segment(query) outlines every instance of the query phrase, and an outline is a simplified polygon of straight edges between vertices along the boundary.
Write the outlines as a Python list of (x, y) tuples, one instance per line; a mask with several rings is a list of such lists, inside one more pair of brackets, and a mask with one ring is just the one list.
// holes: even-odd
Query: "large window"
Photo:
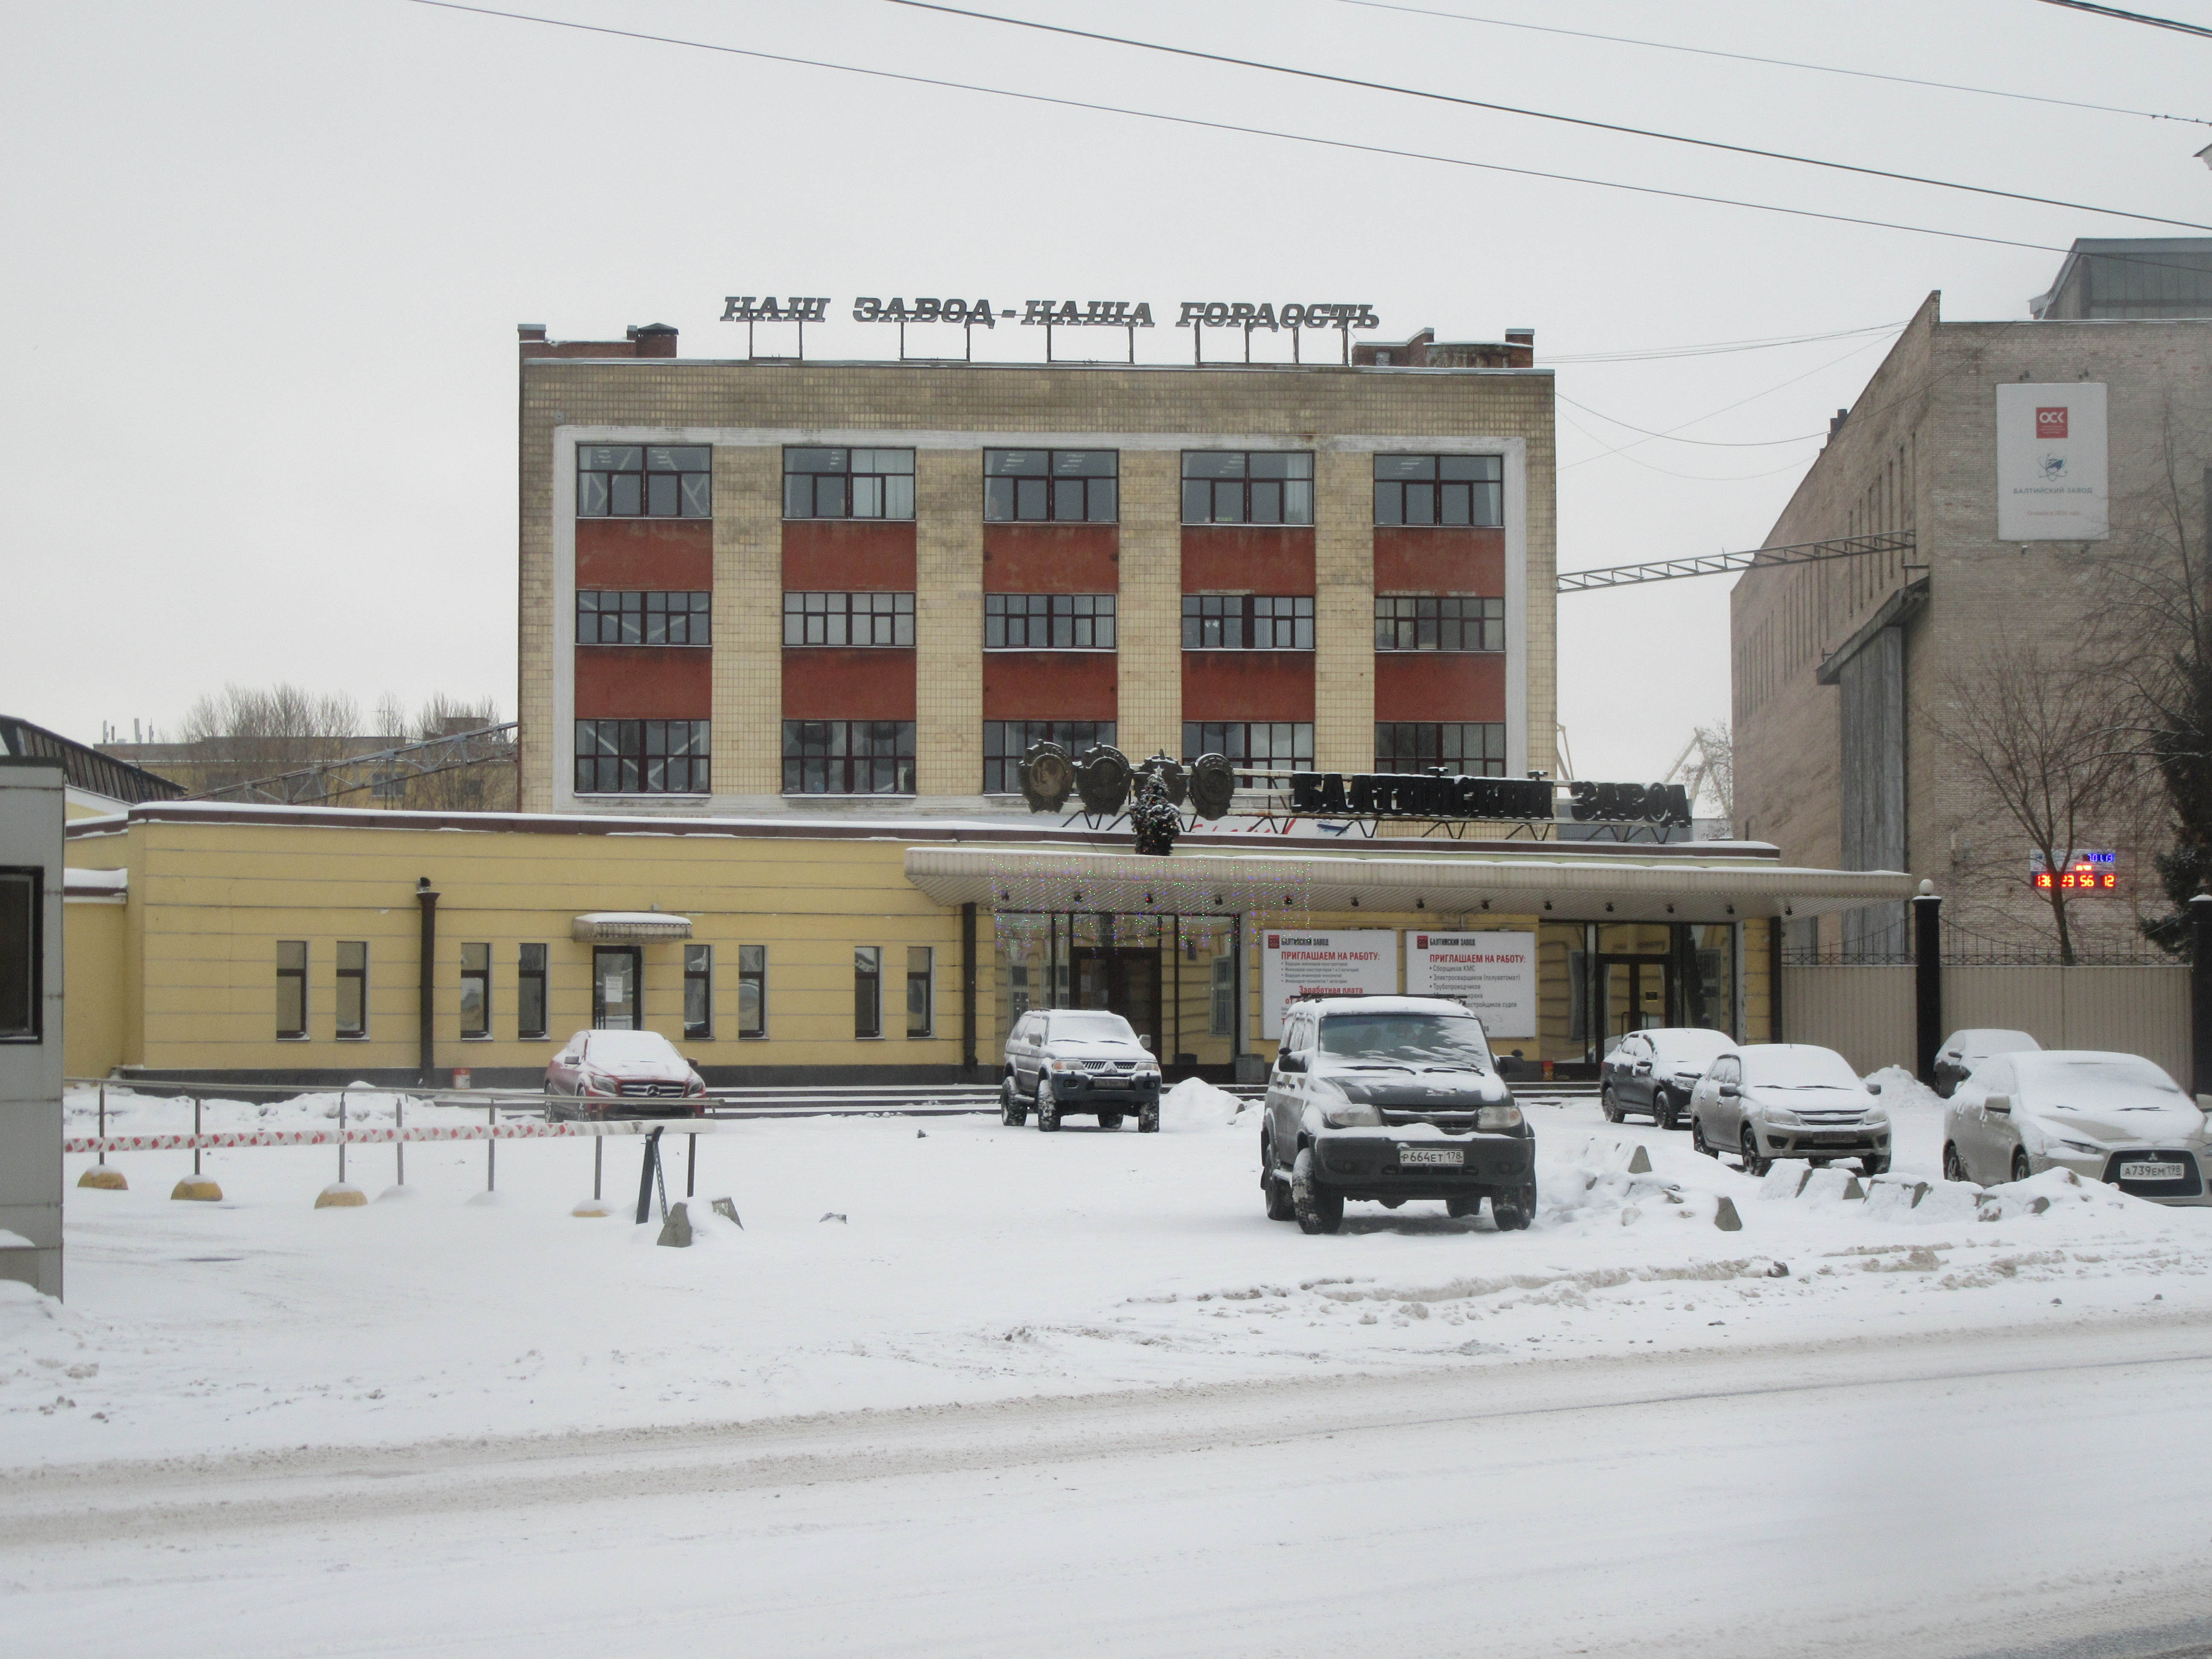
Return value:
[(576, 722), (575, 791), (580, 793), (706, 793), (709, 789), (709, 722), (702, 720), (580, 720)]
[(1115, 721), (1030, 720), (984, 722), (984, 793), (1017, 793), (1020, 791), (1019, 766), (1030, 744), (1046, 741), (1061, 745), (1073, 757), (1094, 744), (1113, 745), (1116, 740)]
[(0, 1041), (39, 1041), (41, 1036), (43, 1004), (42, 908), (43, 871), (37, 869), (15, 868), (0, 871)]
[(1496, 455), (1426, 455), (1376, 454), (1374, 462), (1376, 525), (1498, 526), (1503, 524), (1503, 459)]
[(814, 448), (788, 447), (784, 452), (786, 519), (865, 519), (911, 520), (914, 517), (914, 451), (910, 449)]
[(907, 1032), (908, 1038), (930, 1037), (933, 1030), (933, 950), (927, 946), (908, 946), (907, 951), (906, 994)]
[(585, 644), (704, 646), (711, 644), (711, 593), (702, 591), (656, 592), (586, 590), (577, 592), (577, 643)]
[(366, 941), (339, 941), (337, 945), (336, 1006), (335, 1035), (341, 1039), (362, 1039), (368, 1036), (366, 1024), (368, 945)]
[(1206, 753), (1219, 753), (1239, 768), (1253, 769), (1310, 770), (1314, 766), (1314, 726), (1303, 722), (1186, 722), (1183, 726), (1183, 761), (1187, 764)]
[(1454, 775), (1501, 776), (1505, 775), (1505, 727), (1501, 722), (1380, 722), (1376, 726), (1376, 773), (1409, 773), (1437, 768)]
[(1234, 1035), (1236, 984), (1236, 957), (1226, 955), (1214, 957), (1212, 964), (1209, 1008), (1209, 1035), (1215, 1037), (1226, 1037)]
[(846, 646), (912, 647), (915, 643), (915, 595), (910, 592), (787, 592), (783, 595), (785, 646)]
[(1467, 595), (1377, 595), (1375, 599), (1376, 649), (1379, 652), (1435, 651), (1455, 652), (1495, 652), (1505, 649), (1504, 600)]
[(517, 970), (517, 1037), (522, 1039), (543, 1039), (548, 1035), (547, 946), (542, 943), (525, 943), (519, 946)]
[(761, 1038), (766, 1036), (766, 1013), (768, 975), (767, 947), (761, 945), (739, 945), (739, 989), (738, 1034), (741, 1038)]
[(307, 946), (305, 941), (281, 940), (276, 943), (276, 1037), (287, 1040), (304, 1040), (307, 1036)]
[(1314, 647), (1314, 598), (1307, 596), (1185, 594), (1182, 599), (1183, 649), (1312, 650)]
[(1116, 596), (1110, 594), (993, 594), (985, 595), (985, 649), (1018, 650), (1064, 649), (1111, 651), (1115, 648)]
[(857, 1038), (875, 1038), (882, 1036), (882, 949), (877, 946), (859, 946), (854, 948), (854, 1034)]
[(708, 945), (687, 944), (684, 949), (684, 1035), (687, 1039), (711, 1040), (714, 1035), (712, 1006), (713, 967), (713, 947)]
[(1314, 523), (1313, 457), (1310, 453), (1192, 451), (1182, 453), (1182, 520), (1186, 525), (1214, 523), (1310, 526)]
[(908, 720), (785, 720), (782, 726), (783, 793), (787, 794), (911, 794), (915, 793), (915, 724)]
[(1114, 451), (986, 449), (984, 519), (990, 521), (1063, 521), (1114, 522), (1117, 516), (1117, 454)]
[(461, 946), (460, 996), (460, 1036), (465, 1039), (488, 1038), (491, 1034), (491, 945), (487, 943), (464, 943)]
[(577, 513), (579, 517), (634, 516), (711, 518), (711, 447), (706, 447), (613, 446), (579, 446)]

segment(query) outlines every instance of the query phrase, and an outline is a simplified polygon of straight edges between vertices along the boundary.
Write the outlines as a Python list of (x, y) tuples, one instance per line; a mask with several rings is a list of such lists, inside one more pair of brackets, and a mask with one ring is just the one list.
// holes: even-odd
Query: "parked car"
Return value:
[(1063, 1008), (1028, 1012), (1017, 1020), (1006, 1044), (1001, 1091), (1001, 1121), (1020, 1127), (1034, 1109), (1039, 1131), (1057, 1132), (1066, 1114), (1094, 1115), (1100, 1128), (1118, 1130), (1126, 1115), (1135, 1114), (1140, 1133), (1158, 1131), (1162, 1079), (1159, 1064), (1123, 1016), (1098, 1009)]
[(684, 1116), (701, 1115), (707, 1103), (703, 1079), (665, 1036), (641, 1030), (577, 1030), (547, 1066), (545, 1093), (573, 1097), (579, 1104), (550, 1106), (550, 1117)]
[(1981, 1061), (1957, 1088), (1945, 1110), (1943, 1164), (1947, 1179), (1992, 1183), (2021, 1180), (2051, 1167), (2063, 1167), (2138, 1196), (2172, 1205), (2207, 1206), (2204, 1170), (2212, 1146), (2206, 1113), (2159, 1066), (2137, 1055), (2087, 1050), (2038, 1051), (1996, 1054)]
[(1856, 1157), (1864, 1175), (1886, 1173), (1891, 1165), (1892, 1133), (1887, 1112), (1876, 1100), (1881, 1085), (1863, 1083), (1841, 1055), (1830, 1048), (1802, 1044), (1750, 1044), (1732, 1047), (1717, 1056), (1692, 1095), (1690, 1111), (1693, 1148), (1715, 1158), (1724, 1149), (1736, 1152), (1747, 1173), (1763, 1176), (1780, 1158), (1804, 1158), (1817, 1166)]
[(1714, 1058), (1735, 1043), (1727, 1034), (1701, 1028), (1662, 1028), (1644, 1029), (1626, 1036), (1604, 1059), (1601, 1073), (1601, 1102), (1607, 1121), (1619, 1122), (1627, 1112), (1649, 1113), (1657, 1127), (1678, 1128), (1692, 1093)]
[(1307, 1234), (1338, 1231), (1347, 1200), (1374, 1200), (1395, 1209), (1410, 1199), (1441, 1200), (1453, 1217), (1474, 1216), (1487, 1197), (1495, 1224), (1504, 1231), (1528, 1227), (1536, 1206), (1534, 1133), (1494, 1063), (1480, 1021), (1459, 1003), (1428, 998), (1350, 996), (1296, 1001), (1287, 1006), (1261, 1127), (1260, 1180), (1270, 1219), (1295, 1219)]
[(1959, 1084), (1979, 1061), (2001, 1054), (2041, 1051), (2041, 1045), (2033, 1036), (2023, 1031), (1989, 1028), (1970, 1028), (1954, 1032), (1938, 1049), (1935, 1065), (1935, 1090), (1939, 1096), (1949, 1099)]

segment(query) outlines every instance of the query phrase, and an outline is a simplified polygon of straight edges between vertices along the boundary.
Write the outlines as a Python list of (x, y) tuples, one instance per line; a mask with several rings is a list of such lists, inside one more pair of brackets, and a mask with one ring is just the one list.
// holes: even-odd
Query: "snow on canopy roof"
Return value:
[(574, 919), (579, 922), (616, 925), (648, 925), (665, 923), (689, 927), (692, 924), (688, 917), (661, 912), (604, 911), (580, 915)]

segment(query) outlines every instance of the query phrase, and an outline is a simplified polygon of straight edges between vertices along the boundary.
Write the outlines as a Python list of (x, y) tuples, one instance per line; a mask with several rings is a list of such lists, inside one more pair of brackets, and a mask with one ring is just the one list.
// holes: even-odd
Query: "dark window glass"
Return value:
[(739, 1036), (757, 1038), (766, 1036), (767, 947), (760, 945), (740, 945), (739, 950)]
[(1419, 651), (1474, 652), (1505, 649), (1504, 600), (1467, 595), (1377, 595), (1375, 599), (1376, 649), (1381, 652)]
[(1185, 594), (1182, 599), (1182, 645), (1184, 649), (1313, 650), (1314, 647), (1314, 599), (1307, 596)]
[(464, 1037), (485, 1037), (490, 1035), (491, 980), (491, 948), (489, 943), (464, 943), (461, 947), (460, 1000), (460, 1035)]
[(881, 975), (881, 947), (859, 946), (854, 949), (854, 1036), (866, 1039), (882, 1036)]
[(526, 943), (519, 946), (517, 970), (517, 1004), (518, 1038), (544, 1038), (548, 1031), (547, 946), (541, 943)]
[(306, 941), (278, 941), (276, 946), (276, 1036), (287, 1039), (304, 1039), (307, 1036), (307, 948)]
[(713, 946), (687, 944), (684, 947), (684, 1034), (687, 1039), (711, 1040), (714, 1035), (712, 1009)]
[(782, 724), (783, 791), (785, 794), (911, 794), (915, 793), (915, 723), (894, 720), (785, 720)]
[(1378, 525), (1498, 526), (1503, 524), (1503, 458), (1496, 455), (1418, 455), (1378, 454), (1375, 457), (1375, 522)]
[(625, 516), (703, 518), (711, 516), (711, 447), (704, 446), (611, 446), (578, 447), (578, 517)]
[(984, 793), (1018, 793), (1020, 788), (1019, 764), (1030, 744), (1040, 741), (1059, 744), (1074, 757), (1095, 744), (1113, 745), (1116, 740), (1115, 721), (1030, 720), (984, 722)]
[(1110, 594), (986, 594), (985, 599), (985, 649), (1038, 650), (1046, 649), (1113, 650), (1115, 647), (1116, 596)]
[(1240, 768), (1259, 770), (1312, 770), (1314, 766), (1314, 726), (1304, 722), (1185, 722), (1183, 726), (1183, 759), (1186, 765), (1205, 753), (1219, 753)]
[(575, 791), (580, 793), (707, 793), (709, 789), (709, 722), (704, 720), (580, 720), (576, 722)]
[(337, 945), (336, 1001), (336, 1036), (359, 1039), (366, 1036), (367, 945), (366, 941), (339, 941)]
[(793, 447), (784, 449), (786, 519), (845, 518), (910, 520), (914, 518), (914, 451), (909, 449)]
[(1308, 526), (1314, 523), (1313, 455), (1304, 452), (1190, 452), (1182, 453), (1183, 521), (1188, 524), (1226, 523)]
[(926, 946), (908, 946), (907, 952), (907, 1037), (915, 1039), (931, 1036), (933, 1025), (933, 950)]
[(849, 646), (912, 647), (915, 643), (915, 595), (910, 592), (787, 592), (784, 596), (784, 643), (787, 646)]
[(985, 517), (989, 521), (1115, 522), (1118, 510), (1118, 453), (1113, 451), (985, 450)]
[(41, 1036), (43, 998), (42, 927), (43, 871), (34, 869), (0, 870), (0, 1040), (37, 1041)]
[(711, 592), (701, 591), (667, 592), (580, 590), (577, 594), (577, 643), (589, 644), (706, 646), (711, 644)]
[(1503, 722), (1378, 722), (1376, 727), (1375, 771), (1381, 773), (1407, 773), (1437, 769), (1453, 775), (1505, 775), (1505, 729)]

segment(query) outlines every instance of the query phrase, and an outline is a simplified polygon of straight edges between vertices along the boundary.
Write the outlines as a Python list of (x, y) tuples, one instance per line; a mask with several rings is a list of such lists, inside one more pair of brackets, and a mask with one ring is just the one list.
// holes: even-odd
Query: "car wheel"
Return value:
[(1158, 1100), (1155, 1098), (1140, 1108), (1139, 1115), (1139, 1129), (1141, 1133), (1158, 1133), (1160, 1127), (1160, 1107)]
[(1536, 1190), (1533, 1183), (1493, 1194), (1492, 1203), (1493, 1223), (1500, 1231), (1525, 1230), (1530, 1225), (1536, 1204)]
[(1772, 1169), (1772, 1160), (1761, 1156), (1759, 1151), (1757, 1136), (1753, 1127), (1747, 1122), (1741, 1131), (1740, 1152), (1743, 1172), (1753, 1176), (1764, 1176)]
[(1860, 1172), (1864, 1176), (1869, 1177), (1887, 1174), (1891, 1167), (1891, 1158), (1887, 1154), (1861, 1158), (1859, 1161)]
[(1606, 1121), (1614, 1124), (1622, 1121), (1621, 1113), (1616, 1104), (1610, 1085), (1604, 1085), (1601, 1090), (1601, 1112)]
[(1447, 1214), (1455, 1218), (1464, 1218), (1479, 1213), (1481, 1200), (1479, 1195), (1454, 1195), (1446, 1200)]
[(1324, 1188), (1316, 1176), (1311, 1147), (1302, 1149), (1296, 1157), (1291, 1186), (1294, 1216), (1304, 1234), (1334, 1234), (1340, 1229), (1344, 1212), (1344, 1196)]
[(2014, 1182), (2027, 1181), (2033, 1173), (2028, 1156), (2023, 1149), (2016, 1147), (2013, 1152), (2010, 1167), (2010, 1179)]
[(1652, 1117), (1654, 1125), (1656, 1128), (1671, 1130), (1678, 1127), (1679, 1113), (1672, 1095), (1665, 1088), (1655, 1086), (1652, 1096)]
[(1028, 1115), (1027, 1109), (1022, 1101), (1014, 1079), (1011, 1075), (1003, 1081), (1001, 1093), (1001, 1122), (1007, 1127), (1020, 1127), (1025, 1124)]
[(1035, 1106), (1037, 1129), (1044, 1133), (1056, 1133), (1060, 1127), (1060, 1106), (1049, 1079), (1041, 1077), (1037, 1085)]
[(1097, 1117), (1097, 1126), (1103, 1130), (1119, 1130), (1123, 1120), (1123, 1114), (1118, 1111), (1101, 1111)]
[(1942, 1175), (1947, 1182), (1967, 1183), (1971, 1179), (1957, 1147), (1954, 1143), (1947, 1143), (1943, 1148), (1942, 1159)]
[(1705, 1156), (1717, 1158), (1717, 1150), (1708, 1142), (1704, 1133), (1701, 1121), (1693, 1112), (1691, 1115), (1691, 1133), (1692, 1150)]
[(1296, 1215), (1291, 1184), (1276, 1176), (1271, 1143), (1263, 1138), (1261, 1145), (1261, 1183), (1265, 1198), (1266, 1214), (1272, 1222), (1294, 1219)]

